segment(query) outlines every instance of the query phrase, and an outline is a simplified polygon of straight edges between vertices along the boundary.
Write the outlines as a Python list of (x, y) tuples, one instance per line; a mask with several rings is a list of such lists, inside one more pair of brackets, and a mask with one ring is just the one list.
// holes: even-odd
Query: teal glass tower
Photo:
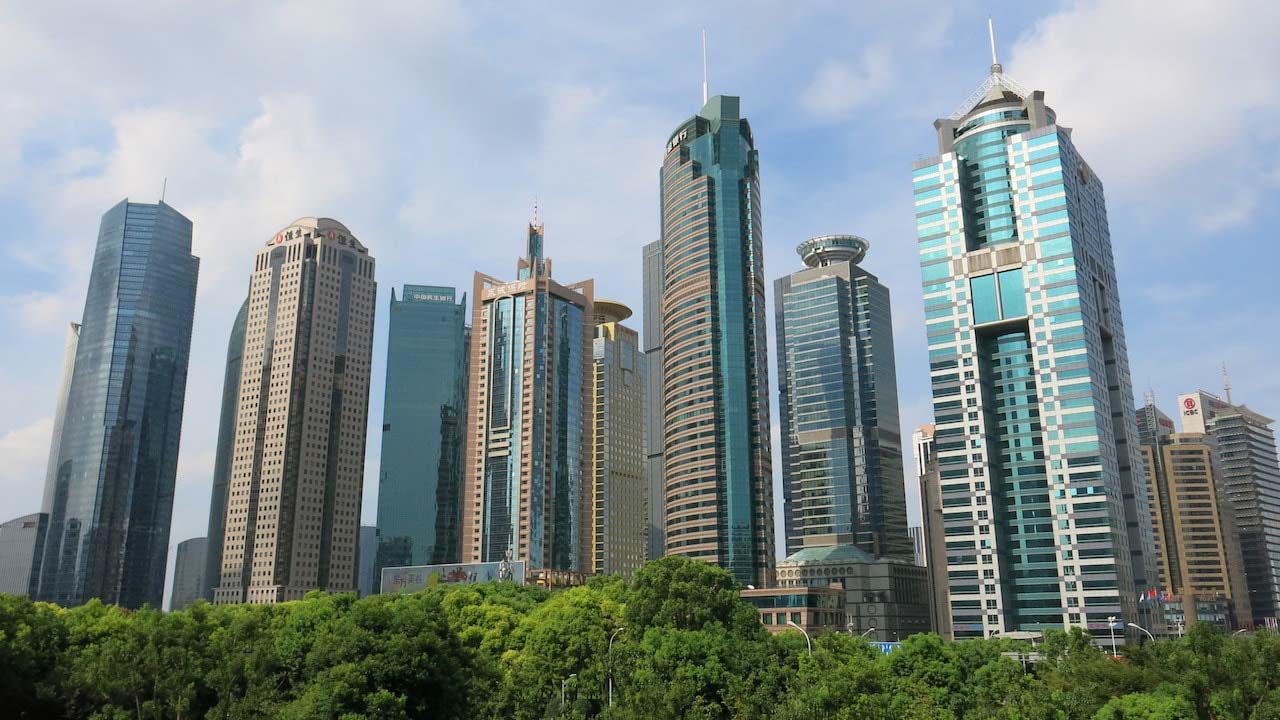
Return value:
[(740, 114), (738, 97), (715, 96), (670, 135), (661, 171), (662, 371), (662, 393), (666, 555), (683, 555), (724, 566), (743, 584), (770, 585), (774, 573), (774, 545), (766, 323), (758, 156), (749, 123)]
[(387, 567), (455, 562), (460, 560), (460, 538), (463, 424), (465, 417), (467, 337), (465, 293), (460, 302), (453, 287), (405, 285), (401, 297), (391, 296), (377, 519), (377, 567)]
[(224, 374), (224, 380), (214, 464), (209, 518), (207, 528), (204, 572), (200, 577), (202, 584), (200, 597), (212, 602), (214, 589), (219, 581), (222, 561), (228, 489), (230, 482), (245, 335), (249, 302), (247, 297), (234, 319), (228, 343)]
[(1060, 126), (1042, 91), (1026, 91), (993, 63), (990, 76), (952, 117), (935, 122), (940, 155), (914, 164), (913, 182), (931, 374), (952, 625), (957, 639), (1068, 626), (1085, 628), (1104, 644), (1110, 643), (1112, 616), (1118, 624), (1115, 635), (1123, 640), (1126, 622), (1140, 622), (1137, 593), (1155, 577), (1152, 533), (1138, 445), (1128, 359), (1102, 184), (1072, 144), (1071, 129)]
[(38, 599), (66, 606), (79, 605), (93, 598), (130, 608), (162, 604), (199, 262), (191, 253), (192, 222), (165, 203), (145, 204), (123, 201), (108, 210), (101, 222), (74, 364), (54, 474), (49, 479), (45, 494), (50, 511), (37, 594)]
[(859, 265), (870, 244), (863, 238), (851, 235), (829, 235), (805, 241), (796, 249), (808, 267), (775, 281), (775, 328), (777, 341), (785, 519), (787, 555), (793, 555), (823, 536), (843, 536), (839, 542), (853, 544), (872, 556), (911, 560), (913, 549), (907, 532), (905, 490), (889, 289)]

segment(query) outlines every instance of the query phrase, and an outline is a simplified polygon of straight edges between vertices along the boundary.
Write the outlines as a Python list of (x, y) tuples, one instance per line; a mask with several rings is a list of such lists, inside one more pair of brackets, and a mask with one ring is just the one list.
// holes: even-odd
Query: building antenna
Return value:
[(1222, 365), (1223, 381), (1224, 393), (1227, 404), (1232, 404), (1231, 391), (1231, 385), (1226, 362), (1224, 361)]
[(1002, 73), (1002, 66), (999, 64), (997, 56), (995, 35), (993, 19), (990, 15), (988, 18), (988, 27), (990, 48), (992, 60), (991, 70), (993, 74), (998, 74)]
[(1155, 406), (1155, 394), (1153, 389), (1148, 383), (1148, 387), (1144, 394), (1144, 405), (1151, 406)]
[(705, 28), (701, 31), (702, 39), (702, 65), (703, 71), (702, 94), (702, 99), (704, 106), (708, 101), (708, 77), (707, 64), (706, 41), (706, 33)]
[(535, 200), (533, 206), (533, 211), (532, 224), (536, 227), (539, 223), (540, 212), (539, 209), (539, 202), (537, 197), (535, 194)]
[(162, 192), (160, 198), (160, 202), (163, 204), (167, 190), (167, 175), (163, 181), (162, 188)]

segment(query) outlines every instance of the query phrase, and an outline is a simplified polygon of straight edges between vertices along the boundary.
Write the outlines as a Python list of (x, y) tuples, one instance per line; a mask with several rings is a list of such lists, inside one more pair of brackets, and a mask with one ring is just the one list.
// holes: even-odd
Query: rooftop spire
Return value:
[(701, 31), (702, 41), (702, 67), (703, 71), (702, 92), (702, 101), (704, 106), (708, 101), (708, 76), (707, 65), (706, 42), (706, 33), (705, 28)]
[(1225, 397), (1227, 404), (1232, 404), (1230, 379), (1228, 374), (1227, 365), (1224, 360), (1222, 365), (1223, 383)]
[(997, 58), (996, 42), (993, 19), (989, 15), (988, 22), (989, 40), (992, 60), (991, 73), (994, 75), (1002, 74), (1002, 67)]

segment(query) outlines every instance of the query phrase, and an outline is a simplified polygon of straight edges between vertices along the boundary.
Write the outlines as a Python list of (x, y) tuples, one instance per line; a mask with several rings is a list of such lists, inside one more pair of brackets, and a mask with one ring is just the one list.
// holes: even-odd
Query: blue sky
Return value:
[(1106, 188), (1135, 389), (1151, 388), (1167, 412), (1180, 391), (1221, 388), (1221, 363), (1230, 368), (1235, 398), (1272, 417), (1280, 414), (1280, 377), (1273, 369), (1280, 315), (1277, 193), (1280, 188), (1280, 10), (1271, 2), (1104, 3), (651, 3), (631, 8), (599, 3), (195, 3), (109, 8), (98, 4), (11, 3), (0, 10), (0, 213), (9, 223), (0, 238), (0, 516), (12, 517), (39, 509), (66, 323), (80, 318), (99, 217), (120, 198), (153, 202), (168, 177), (167, 201), (195, 222), (195, 253), (202, 261), (171, 544), (205, 533), (225, 345), (256, 247), (297, 216), (329, 215), (347, 224), (377, 258), (380, 284), (364, 515), (373, 521), (390, 287), (411, 283), (470, 286), (472, 271), (511, 276), (535, 197), (547, 228), (546, 248), (561, 282), (595, 277), (599, 294), (640, 306), (640, 247), (658, 236), (657, 171), (669, 131), (700, 107), (700, 27), (708, 30), (711, 92), (740, 95), (761, 153), (766, 271), (770, 281), (801, 266), (793, 247), (811, 235), (850, 232), (872, 240), (865, 265), (892, 288), (904, 435), (930, 417), (910, 185), (910, 162), (937, 153), (932, 121), (950, 113), (988, 73), (986, 16), (993, 15), (1006, 73), (1045, 95)]

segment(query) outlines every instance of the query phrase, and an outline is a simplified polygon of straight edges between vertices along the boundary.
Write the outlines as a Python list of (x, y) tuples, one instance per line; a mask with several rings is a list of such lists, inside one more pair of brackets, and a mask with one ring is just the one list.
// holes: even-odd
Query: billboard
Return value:
[(380, 593), (411, 592), (442, 584), (468, 584), (504, 580), (509, 580), (521, 585), (525, 584), (525, 565), (523, 561), (501, 562), (460, 563), (390, 567), (381, 569)]

